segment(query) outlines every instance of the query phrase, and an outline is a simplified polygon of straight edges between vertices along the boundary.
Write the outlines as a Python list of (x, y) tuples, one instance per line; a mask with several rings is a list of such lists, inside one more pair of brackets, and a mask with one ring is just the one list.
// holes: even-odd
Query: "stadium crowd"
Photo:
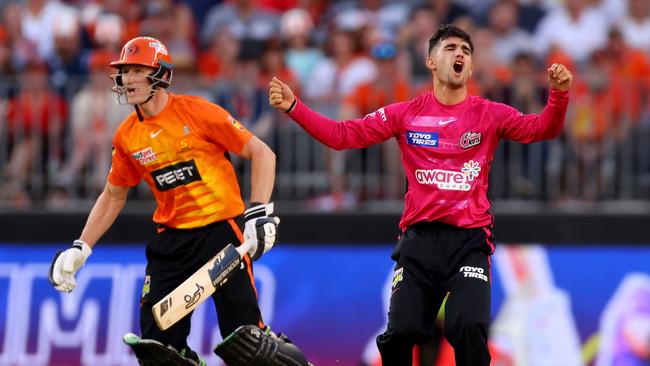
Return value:
[(173, 58), (174, 72), (171, 90), (202, 96), (224, 107), (275, 150), (278, 157), (277, 200), (302, 200), (318, 210), (350, 209), (360, 202), (397, 199), (405, 190), (396, 143), (345, 153), (325, 150), (268, 105), (267, 85), (272, 76), (279, 77), (320, 112), (337, 119), (360, 117), (388, 103), (407, 100), (431, 88), (431, 74), (424, 66), (428, 40), (440, 24), (455, 23), (469, 32), (476, 46), (470, 92), (512, 105), (525, 112), (539, 113), (547, 96), (544, 71), (553, 61), (567, 65), (575, 77), (564, 134), (559, 140), (529, 145), (503, 144), (494, 160), (491, 197), (497, 199), (555, 202), (642, 199), (650, 197), (650, 164), (648, 98), (650, 87), (650, 0), (371, 0), (349, 1), (319, 0), (233, 0), (229, 1), (175, 0), (0, 0), (0, 205), (22, 209), (41, 201), (60, 208), (78, 200), (93, 199), (103, 186), (110, 164), (111, 140), (116, 126), (133, 109), (115, 104), (109, 62), (118, 58), (122, 43), (138, 35), (150, 35), (164, 42)]

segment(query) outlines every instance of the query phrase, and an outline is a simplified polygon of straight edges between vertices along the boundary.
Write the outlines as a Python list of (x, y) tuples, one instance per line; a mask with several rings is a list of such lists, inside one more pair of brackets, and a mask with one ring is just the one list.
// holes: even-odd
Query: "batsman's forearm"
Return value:
[(269, 203), (273, 189), (275, 177), (275, 172), (276, 160), (275, 155), (269, 147), (264, 145), (252, 152), (251, 161), (251, 197), (250, 202), (256, 202)]
[(93, 247), (110, 227), (114, 222), (124, 206), (126, 201), (125, 199), (118, 198), (120, 199), (111, 198), (106, 192), (102, 192), (98, 198), (89, 215), (81, 235), (79, 239), (83, 241), (91, 247)]

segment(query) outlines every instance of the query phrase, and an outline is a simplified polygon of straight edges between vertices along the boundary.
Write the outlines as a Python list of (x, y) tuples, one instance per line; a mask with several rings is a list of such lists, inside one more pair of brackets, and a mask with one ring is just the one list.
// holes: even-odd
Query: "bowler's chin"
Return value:
[(448, 87), (453, 90), (461, 89), (465, 87), (466, 85), (466, 81), (464, 80), (450, 80), (448, 83)]

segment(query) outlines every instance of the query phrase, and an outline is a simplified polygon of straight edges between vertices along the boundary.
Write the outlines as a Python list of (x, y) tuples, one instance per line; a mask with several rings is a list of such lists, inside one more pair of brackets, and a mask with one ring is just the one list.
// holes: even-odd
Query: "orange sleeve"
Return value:
[(205, 129), (209, 140), (215, 143), (223, 146), (229, 151), (239, 154), (243, 148), (252, 136), (252, 133), (245, 128), (242, 124), (233, 117), (223, 108), (213, 103), (203, 103), (201, 106), (202, 110), (200, 112), (201, 116), (205, 121)]
[(108, 182), (114, 185), (132, 187), (138, 184), (141, 178), (141, 174), (134, 165), (129, 155), (121, 150), (116, 142), (117, 138), (113, 140), (112, 163), (108, 176)]

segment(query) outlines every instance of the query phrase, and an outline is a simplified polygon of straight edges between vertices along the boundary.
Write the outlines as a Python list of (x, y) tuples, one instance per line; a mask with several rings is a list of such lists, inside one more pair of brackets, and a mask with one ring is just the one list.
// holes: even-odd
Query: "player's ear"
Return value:
[(437, 65), (435, 60), (433, 57), (429, 56), (425, 61), (425, 65), (428, 69), (432, 71), (437, 69)]

